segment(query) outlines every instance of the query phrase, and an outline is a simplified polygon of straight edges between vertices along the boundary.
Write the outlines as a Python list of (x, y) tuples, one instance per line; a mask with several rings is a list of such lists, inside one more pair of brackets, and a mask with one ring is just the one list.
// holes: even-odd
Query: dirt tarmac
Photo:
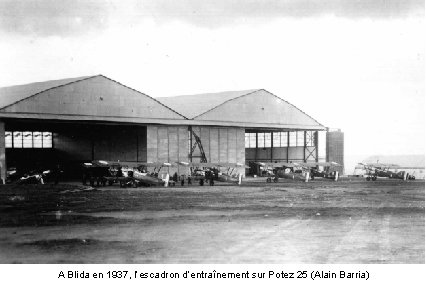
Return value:
[(425, 263), (425, 181), (380, 180), (376, 182), (354, 181), (315, 181), (311, 182), (247, 183), (237, 187), (229, 185), (158, 188), (136, 188), (102, 187), (94, 190), (74, 185), (38, 185), (18, 186), (8, 185), (0, 187), (0, 263), (321, 263)]

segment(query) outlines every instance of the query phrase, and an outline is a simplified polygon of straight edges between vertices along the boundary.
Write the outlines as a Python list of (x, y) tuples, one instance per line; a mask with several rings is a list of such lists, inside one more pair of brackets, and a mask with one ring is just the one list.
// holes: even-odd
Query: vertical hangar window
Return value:
[(42, 148), (42, 132), (33, 132), (33, 147), (36, 148)]
[(273, 132), (273, 147), (280, 147), (281, 141), (280, 137), (281, 138), (280, 132)]
[(274, 132), (273, 135), (273, 147), (287, 147), (288, 145), (288, 133), (286, 132)]
[(52, 132), (24, 131), (12, 131), (14, 132), (7, 131), (5, 134), (5, 140), (6, 148), (53, 148), (52, 136)]
[(270, 148), (272, 144), (272, 136), (270, 132), (266, 133), (257, 133), (257, 147), (260, 148)]
[(304, 146), (304, 131), (297, 131), (297, 146)]
[(13, 143), (12, 141), (13, 137), (12, 139), (12, 133), (10, 132), (5, 132), (5, 147), (8, 148), (12, 148)]
[(245, 147), (248, 148), (256, 148), (256, 133), (245, 133)]
[(43, 148), (51, 148), (53, 147), (52, 138), (52, 133), (50, 132), (43, 132), (42, 145)]
[(289, 132), (289, 147), (302, 146), (304, 146), (304, 131), (297, 131), (293, 132)]
[(271, 133), (264, 133), (265, 139), (264, 147), (267, 148), (271, 148)]
[(22, 132), (13, 132), (13, 146), (11, 147), (16, 148), (22, 148), (22, 143), (23, 145), (22, 138)]
[(257, 138), (258, 148), (264, 148), (265, 146), (265, 133), (260, 133), (256, 134), (259, 136)]
[(33, 144), (33, 137), (32, 132), (26, 131), (24, 132), (23, 133), (23, 148), (32, 148)]
[(283, 147), (288, 147), (288, 132), (280, 132), (281, 140), (281, 142), (280, 146)]
[(297, 146), (296, 132), (289, 132), (289, 147), (292, 147)]

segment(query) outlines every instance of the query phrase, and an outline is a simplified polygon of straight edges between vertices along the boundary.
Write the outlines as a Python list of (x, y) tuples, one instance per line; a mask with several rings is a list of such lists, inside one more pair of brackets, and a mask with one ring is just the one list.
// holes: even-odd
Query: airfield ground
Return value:
[(358, 181), (332, 181), (266, 183), (251, 183), (240, 186), (220, 186), (124, 189), (117, 187), (102, 187), (94, 190), (75, 185), (50, 185), (24, 186), (8, 185), (0, 187), (0, 263), (7, 263), (425, 263), (425, 181), (382, 180), (375, 182)]

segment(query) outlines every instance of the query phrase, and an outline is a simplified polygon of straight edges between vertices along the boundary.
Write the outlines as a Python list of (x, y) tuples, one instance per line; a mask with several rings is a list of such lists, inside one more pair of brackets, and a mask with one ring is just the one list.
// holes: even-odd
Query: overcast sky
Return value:
[(425, 136), (425, 58), (424, 1), (414, 0), (340, 0), (263, 0), (225, 0), (203, 1), (192, 0), (122, 1), (12, 1), (0, 0), (0, 86), (87, 75), (102, 74), (154, 97), (232, 90), (263, 88), (292, 103), (325, 125), (345, 131), (345, 154), (424, 154)]

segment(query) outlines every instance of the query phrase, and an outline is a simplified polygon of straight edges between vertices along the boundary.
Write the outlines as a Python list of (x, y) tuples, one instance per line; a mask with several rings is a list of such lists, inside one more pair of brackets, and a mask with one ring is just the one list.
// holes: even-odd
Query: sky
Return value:
[(345, 155), (398, 155), (425, 154), (425, 71), (424, 0), (325, 0), (321, 1), (311, 0), (222, 0), (208, 1), (186, 0), (112, 1), (0, 0), (0, 87), (48, 80), (102, 74), (153, 97), (263, 88), (292, 103), (327, 127), (341, 129), (345, 134)]

